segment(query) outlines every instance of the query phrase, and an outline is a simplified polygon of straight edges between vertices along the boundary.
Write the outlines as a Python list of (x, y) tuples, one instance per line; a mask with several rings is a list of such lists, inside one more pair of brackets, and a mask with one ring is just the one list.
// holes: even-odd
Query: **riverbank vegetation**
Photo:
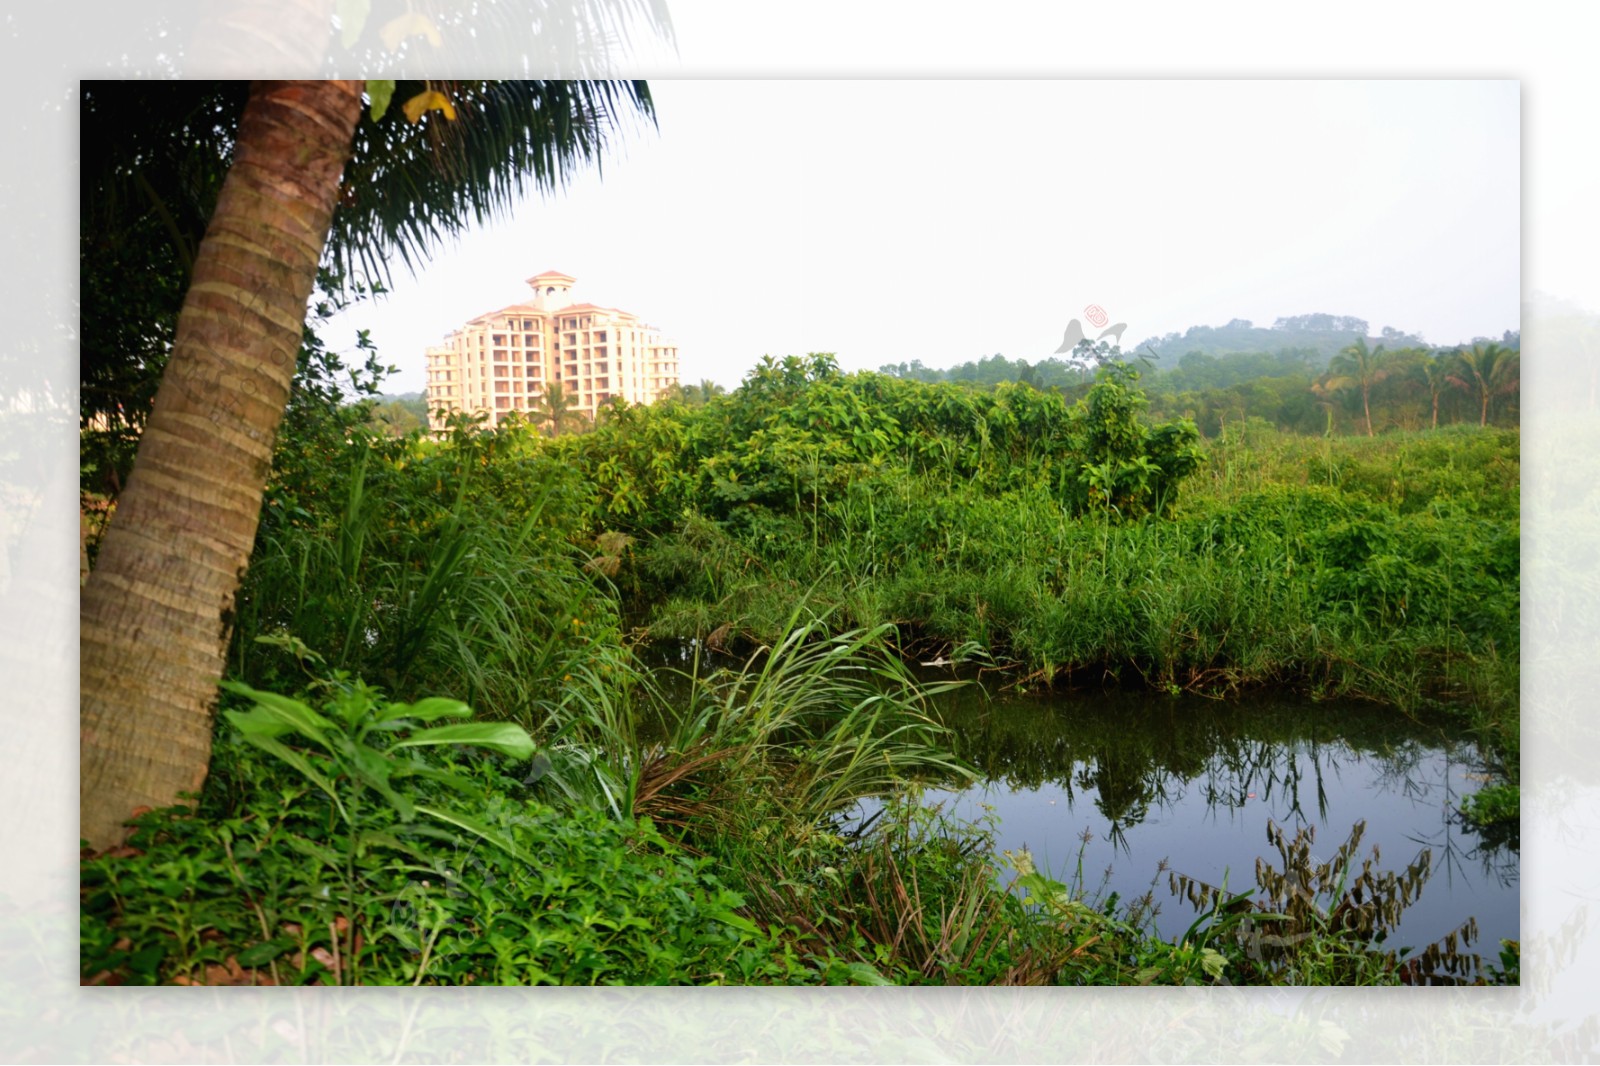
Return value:
[[(462, 419), (445, 441), (395, 435), (360, 409), (291, 411), (237, 610), (211, 776), (185, 807), (140, 813), (127, 844), (84, 860), (82, 969), (85, 981), (212, 983), (1387, 983), (1514, 974), (1434, 945), (1426, 967), (1376, 939), (1422, 882), (1416, 870), (1386, 876), (1349, 844), (1330, 865), (1283, 878), (1310, 853), (1280, 832), (1278, 871), (1253, 894), (1173, 881), (1197, 910), (1188, 935), (1164, 942), (1141, 915), (1019, 855), (997, 856), (985, 826), (961, 825), (915, 802), (918, 784), (958, 784), (971, 775), (906, 661), (981, 661), (989, 681), (1020, 688), (1126, 686), (1226, 697), (1259, 687), (1364, 699), (1398, 714), (1454, 714), (1496, 760), (1501, 791), (1474, 812), (1514, 811), (1518, 740), (1518, 431), (1478, 424), (1367, 435), (1300, 437), (1259, 419), (1234, 420), (1209, 440), (1185, 417), (1152, 416), (1136, 369), (1113, 361), (1076, 397), (1015, 383), (985, 390), (840, 370), (828, 355), (763, 361), (734, 393), (612, 409), (587, 433), (552, 437), (529, 425), (484, 432)], [(838, 817), (858, 796), (888, 797), (882, 816), (864, 827)], [(645, 666), (644, 649), (683, 651), (670, 671)], [(1304, 901), (1273, 896), (1288, 882), (1317, 886)], [(712, 668), (708, 652), (731, 653), (737, 666)]]

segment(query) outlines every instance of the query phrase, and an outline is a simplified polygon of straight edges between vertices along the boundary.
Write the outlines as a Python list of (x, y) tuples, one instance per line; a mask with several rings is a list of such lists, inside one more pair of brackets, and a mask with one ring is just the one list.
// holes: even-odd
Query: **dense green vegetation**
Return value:
[[(484, 433), (465, 420), (442, 442), (372, 428), (368, 407), (305, 413), (283, 438), (241, 598), (212, 775), (191, 806), (143, 814), (129, 846), (85, 860), (82, 965), (86, 981), (280, 983), (1028, 983), (1399, 982), (1431, 972), (1372, 942), (1421, 880), (1363, 866), (1354, 840), (1323, 868), (1280, 838), (1281, 878), (1316, 888), (1304, 899), (1262, 883), (1254, 900), (1185, 883), (1197, 921), (1176, 944), (1155, 937), (1143, 916), (993, 851), (986, 827), (957, 825), (914, 802), (917, 782), (960, 782), (970, 774), (903, 662), (908, 655), (985, 656), (1018, 686), (1125, 684), (1227, 695), (1255, 685), (1365, 698), (1403, 715), (1431, 705), (1478, 731), (1514, 787), (1517, 761), (1518, 431), (1490, 426), (1312, 439), (1241, 419), (1208, 443), (1187, 419), (1152, 418), (1137, 370), (1113, 361), (1076, 397), (1011, 383), (988, 390), (841, 371), (827, 355), (763, 361), (737, 391), (608, 410), (590, 433), (552, 436), (532, 425)], [(640, 643), (734, 651), (742, 668), (712, 670), (691, 653), (675, 682), (642, 665)], [(849, 832), (835, 816), (860, 795), (892, 796), (884, 817)], [(1263, 953), (1260, 928), (1282, 920), (1281, 947)]]
[[(1463, 422), (1516, 426), (1520, 417), (1520, 334), (1509, 330), (1498, 340), (1476, 337), (1469, 345), (1429, 345), (1419, 336), (1388, 327), (1370, 339), (1363, 319), (1318, 314), (1279, 319), (1270, 330), (1238, 318), (1221, 327), (1200, 326), (1143, 341), (1133, 351), (1144, 373), (1142, 384), (1157, 417), (1190, 417), (1207, 438), (1218, 436), (1229, 423), (1258, 417), (1283, 430), (1303, 434), (1367, 432), (1367, 428), (1413, 430)], [(880, 367), (885, 375), (930, 383), (951, 382), (984, 388), (1013, 383), (1060, 391), (1071, 401), (1089, 388), (1096, 368), (1115, 357), (1108, 345), (1084, 343), (1067, 358), (1053, 356), (1032, 364), (998, 354), (939, 370), (915, 360)], [(1365, 352), (1352, 367), (1352, 352)]]
[(895, 624), (902, 639), (936, 649), (975, 643), (1033, 680), (1112, 677), (1215, 692), (1266, 683), (1381, 700), (1408, 711), (1428, 701), (1470, 708), (1514, 745), (1518, 617), (1518, 434), (1464, 427), (1375, 438), (1301, 438), (1256, 422), (1238, 424), (1202, 452), (1191, 425), (1141, 422), (1133, 372), (1109, 368), (1080, 405), (1018, 385), (987, 392), (838, 373), (826, 359), (759, 367), (738, 394), (693, 410), (668, 407), (620, 411), (593, 434), (557, 442), (552, 451), (593, 487), (592, 524), (633, 536), (632, 567), (617, 578), (642, 623), (658, 636), (770, 639), (800, 592), (837, 608), (851, 625)]

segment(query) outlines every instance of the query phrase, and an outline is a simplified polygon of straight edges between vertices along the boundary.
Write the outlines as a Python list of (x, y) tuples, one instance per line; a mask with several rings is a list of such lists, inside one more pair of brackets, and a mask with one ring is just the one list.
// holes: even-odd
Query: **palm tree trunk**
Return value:
[(1432, 419), (1431, 428), (1437, 430), (1439, 396), (1436, 390), (1432, 397)]
[(255, 82), (241, 119), (234, 159), (195, 262), (171, 352), (129, 479), (80, 600), (80, 834), (98, 849), (119, 839), (121, 822), (138, 806), (169, 805), (204, 781), (210, 754), (211, 714), (232, 628), (234, 599), (251, 552), (276, 433), (288, 400), (306, 311), (362, 104), (362, 82)]
[(1365, 382), (1363, 382), (1362, 391), (1364, 416), (1365, 420), (1367, 434), (1369, 438), (1373, 436), (1373, 432), (1369, 405), (1368, 392), (1368, 388)]

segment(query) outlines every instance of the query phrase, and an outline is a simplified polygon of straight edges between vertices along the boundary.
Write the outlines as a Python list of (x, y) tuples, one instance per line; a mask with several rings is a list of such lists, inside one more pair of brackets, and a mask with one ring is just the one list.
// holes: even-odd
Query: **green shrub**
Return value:
[[(583, 808), (558, 810), (528, 797), (531, 743), (516, 725), (470, 723), (417, 729), (425, 721), (462, 716), (455, 700), (394, 705), (360, 684), (334, 681), (320, 713), (301, 701), (236, 687), (255, 707), (227, 715), (242, 732), (220, 740), (212, 784), (198, 812), (182, 806), (141, 815), (126, 846), (87, 860), (81, 870), (82, 973), (91, 983), (714, 983), (799, 979), (806, 972), (777, 942), (738, 913), (743, 900), (712, 873), (706, 860), (688, 856), (643, 823)], [(502, 755), (473, 753), (457, 744), (488, 746)]]
[(1473, 825), (1482, 828), (1516, 824), (1520, 819), (1520, 787), (1513, 783), (1503, 783), (1487, 787), (1474, 794), (1464, 797), (1461, 803), (1461, 814)]

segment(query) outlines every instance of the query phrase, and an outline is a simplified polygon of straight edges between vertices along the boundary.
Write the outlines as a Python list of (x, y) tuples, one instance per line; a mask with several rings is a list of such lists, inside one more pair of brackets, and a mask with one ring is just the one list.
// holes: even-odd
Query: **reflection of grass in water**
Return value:
[(1437, 779), (1439, 753), (1452, 765), (1483, 768), (1475, 746), (1461, 738), (1460, 722), (1444, 717), (1411, 719), (1368, 705), (1257, 703), (1222, 707), (1213, 702), (1111, 693), (1063, 700), (980, 700), (954, 693), (941, 704), (941, 719), (953, 729), (961, 756), (1010, 789), (1031, 790), (1050, 783), (1066, 790), (1069, 800), (1092, 789), (1114, 850), (1133, 858), (1126, 834), (1155, 810), (1174, 810), (1191, 797), (1205, 803), (1212, 815), (1269, 802), (1288, 820), (1326, 825), (1330, 807), (1350, 785), (1341, 780), (1354, 764), (1363, 788), (1371, 787), (1436, 809), (1440, 832), (1428, 832), (1424, 816), (1420, 845), (1429, 849), (1447, 885), (1465, 874), (1468, 864), (1481, 864), (1488, 880), (1505, 888), (1516, 881), (1519, 860), (1513, 843), (1485, 838), (1475, 847), (1463, 837), (1450, 775)]
[(1167, 807), (1197, 782), (1211, 806), (1243, 807), (1250, 792), (1286, 799), (1293, 811), (1303, 813), (1303, 804), (1314, 800), (1319, 816), (1327, 811), (1329, 775), (1336, 776), (1347, 756), (1370, 758), (1383, 778), (1410, 795), (1425, 787), (1413, 774), (1426, 754), (1457, 731), (1448, 720), (1410, 719), (1364, 705), (1293, 705), (1260, 701), (1225, 708), (1209, 701), (1161, 698), (1117, 693), (1050, 701), (1018, 700), (986, 701), (956, 692), (939, 703), (939, 715), (954, 734), (959, 755), (1012, 790), (1032, 790), (1050, 783), (1068, 791), (1096, 788), (1103, 811), (1112, 822), (1135, 825), (1152, 806)]
[[(1369, 704), (1283, 702), (1260, 699), (1229, 705), (1187, 697), (1172, 698), (1122, 691), (1064, 697), (988, 697), (978, 685), (948, 691), (930, 702), (937, 717), (950, 729), (956, 752), (1002, 791), (1034, 791), (1048, 784), (1062, 790), (1069, 805), (1088, 792), (1108, 824), (1108, 837), (1116, 850), (1127, 853), (1126, 831), (1144, 820), (1152, 809), (1169, 809), (1194, 793), (1214, 811), (1237, 810), (1262, 801), (1283, 801), (1288, 817), (1325, 822), (1335, 784), (1351, 759), (1365, 764), (1382, 790), (1440, 807), (1441, 834), (1417, 842), (1438, 850), (1446, 876), (1465, 861), (1478, 861), (1497, 882), (1508, 885), (1517, 873), (1516, 839), (1486, 831), (1472, 848), (1457, 838), (1463, 827), (1452, 813), (1457, 795), (1431, 795), (1441, 784), (1421, 772), (1430, 755), (1443, 749), (1446, 759), (1481, 768), (1477, 749), (1462, 738), (1459, 720), (1446, 716), (1408, 718)], [(657, 667), (668, 667), (693, 650), (659, 644), (648, 652)], [(655, 672), (672, 702), (670, 670)], [(923, 680), (949, 679), (948, 671), (923, 671)], [(734, 658), (706, 655), (714, 665), (734, 665)]]
[(1412, 949), (1387, 943), (1405, 911), (1416, 903), (1432, 872), (1432, 851), (1424, 848), (1400, 873), (1380, 868), (1381, 855), (1375, 845), (1364, 860), (1357, 855), (1366, 824), (1360, 820), (1329, 861), (1319, 863), (1312, 853), (1316, 827), (1303, 825), (1292, 837), (1269, 820), (1266, 836), (1279, 855), (1278, 866), (1258, 857), (1255, 867), (1256, 891), (1241, 896), (1174, 871), (1169, 878), (1171, 893), (1187, 900), (1202, 917), (1195, 923), (1210, 939), (1225, 939), (1242, 950), (1241, 970), (1247, 982), (1268, 978), (1271, 983), (1310, 984), (1384, 984), (1396, 978), (1407, 984), (1469, 984), (1500, 976), (1485, 970), (1482, 956), (1469, 950), (1479, 934), (1473, 917), (1412, 957)]

